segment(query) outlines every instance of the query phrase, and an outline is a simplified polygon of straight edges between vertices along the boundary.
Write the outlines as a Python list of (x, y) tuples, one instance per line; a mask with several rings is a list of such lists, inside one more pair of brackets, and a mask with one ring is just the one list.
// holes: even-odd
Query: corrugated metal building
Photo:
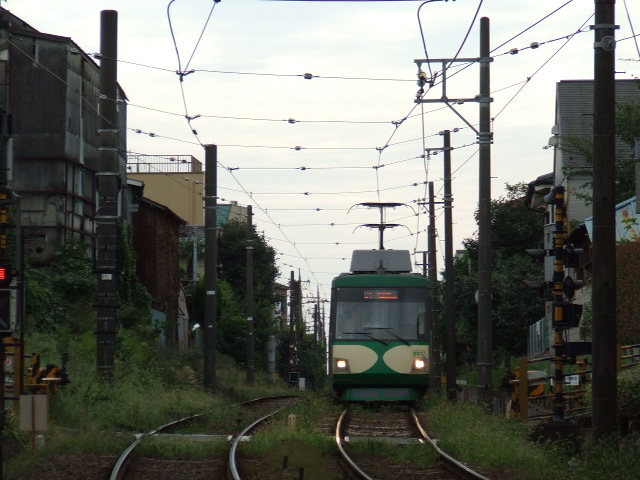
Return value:
[[(96, 208), (96, 173), (98, 166), (98, 124), (99, 66), (69, 38), (41, 33), (5, 9), (0, 8), (0, 104), (12, 118), (12, 160), (9, 165), (9, 187), (21, 197), (21, 218), (24, 235), (25, 254), (35, 263), (46, 263), (51, 256), (56, 245), (74, 238), (93, 243), (95, 231), (94, 219)], [(119, 137), (121, 185), (126, 186), (126, 96), (119, 88)], [(128, 211), (122, 194), (120, 214), (126, 216)]]
[[(555, 126), (552, 133), (557, 134), (557, 146), (554, 150), (554, 185), (565, 185), (567, 216), (573, 221), (581, 221), (592, 215), (592, 206), (576, 195), (584, 185), (591, 181), (592, 162), (576, 147), (576, 143), (586, 147), (587, 152), (591, 152), (593, 133), (594, 90), (593, 80), (565, 80), (557, 83)], [(615, 80), (615, 98), (617, 103), (640, 102), (640, 91), (637, 80)], [(618, 157), (632, 157), (634, 153), (631, 146), (616, 138), (616, 152)], [(580, 171), (585, 170), (589, 172), (585, 174)]]

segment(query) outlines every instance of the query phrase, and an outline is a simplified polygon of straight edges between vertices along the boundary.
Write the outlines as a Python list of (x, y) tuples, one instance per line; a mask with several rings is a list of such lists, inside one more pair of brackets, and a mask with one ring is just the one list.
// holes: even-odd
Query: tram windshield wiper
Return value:
[(403, 338), (399, 336), (394, 332), (393, 332), (391, 327), (366, 327), (363, 329), (368, 330), (383, 330), (390, 334), (394, 337), (402, 342), (408, 346), (412, 346), (411, 345), (408, 341)]
[(387, 347), (388, 343), (380, 339), (376, 338), (370, 334), (365, 332), (343, 332), (342, 335), (362, 335), (381, 343)]

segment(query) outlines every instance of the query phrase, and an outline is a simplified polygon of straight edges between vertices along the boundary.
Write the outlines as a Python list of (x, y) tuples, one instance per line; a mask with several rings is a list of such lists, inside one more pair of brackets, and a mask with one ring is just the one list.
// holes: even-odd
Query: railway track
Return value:
[[(224, 413), (237, 424), (234, 431), (218, 432), (211, 424), (211, 416), (215, 410), (182, 418), (168, 423), (140, 436), (125, 449), (115, 463), (108, 480), (122, 480), (174, 478), (209, 478), (213, 480), (221, 480), (225, 478), (239, 478), (230, 475), (235, 466), (235, 453), (238, 443), (252, 430), (284, 406), (291, 403), (297, 397), (291, 396), (276, 396), (256, 399), (231, 407)], [(218, 456), (209, 459), (177, 462), (158, 459), (141, 458), (134, 453), (146, 438), (163, 436), (177, 436), (183, 438), (214, 440), (218, 438), (222, 441), (231, 441), (232, 447), (228, 459)], [(242, 428), (247, 422), (252, 422), (248, 427)], [(190, 433), (180, 433), (185, 429)]]
[[(335, 431), (335, 441), (340, 454), (356, 478), (364, 480), (383, 480), (389, 478), (402, 478), (403, 480), (428, 478), (432, 480), (490, 480), (449, 455), (439, 448), (435, 439), (430, 438), (422, 426), (413, 408), (408, 408), (406, 412), (379, 412), (375, 414), (367, 411), (361, 412), (353, 412), (347, 407), (338, 420)], [(408, 465), (388, 464), (380, 456), (373, 459), (368, 455), (355, 455), (349, 452), (349, 445), (359, 442), (374, 440), (401, 445), (420, 444), (435, 451), (439, 461), (425, 469)]]
[[(216, 434), (209, 417), (211, 412), (186, 417), (166, 424), (138, 438), (123, 452), (113, 468), (109, 480), (131, 480), (177, 478), (246, 480), (246, 478), (258, 478), (254, 474), (243, 478), (243, 462), (248, 460), (237, 453), (240, 445), (284, 407), (292, 402), (293, 397), (268, 397), (237, 405), (224, 412), (237, 425), (233, 432), (220, 433)], [(461, 479), (490, 480), (448, 455), (438, 447), (436, 440), (430, 438), (423, 428), (414, 410), (377, 412), (366, 410), (350, 411), (347, 407), (335, 424), (335, 441), (339, 454), (327, 459), (325, 475), (321, 477), (290, 471), (291, 477), (282, 476), (277, 478), (320, 478), (324, 480), (347, 479), (371, 480), (404, 479), (457, 480)], [(136, 450), (145, 438), (171, 435), (186, 437), (220, 437), (220, 441), (229, 442), (229, 447), (225, 446), (223, 452), (205, 459), (177, 461), (146, 458), (136, 454)], [(437, 456), (439, 460), (426, 467), (411, 465), (389, 459), (382, 455), (358, 454), (355, 445), (360, 442), (382, 442), (396, 444), (400, 448), (407, 445), (425, 449), (425, 455)], [(430, 448), (436, 453), (427, 453)]]

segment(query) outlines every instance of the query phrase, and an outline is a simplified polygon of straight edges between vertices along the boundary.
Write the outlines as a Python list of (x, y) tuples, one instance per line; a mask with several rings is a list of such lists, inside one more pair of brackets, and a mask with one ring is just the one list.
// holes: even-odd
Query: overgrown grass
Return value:
[[(259, 469), (260, 475), (264, 478), (280, 478), (281, 472), (286, 469), (297, 471), (304, 468), (305, 478), (331, 480), (341, 478), (328, 472), (326, 457), (335, 453), (335, 440), (325, 432), (319, 431), (316, 427), (315, 421), (321, 413), (327, 407), (320, 402), (310, 401), (304, 402), (291, 410), (283, 411), (276, 416), (267, 428), (263, 428), (254, 435), (251, 442), (241, 444), (237, 453), (242, 457), (254, 460), (259, 459), (253, 469)], [(252, 469), (250, 462), (247, 468)], [(316, 407), (311, 409), (306, 407)]]
[[(282, 381), (272, 383), (258, 373), (253, 388), (247, 385), (245, 372), (236, 367), (232, 360), (222, 356), (217, 359), (217, 391), (213, 393), (204, 391), (201, 353), (196, 350), (180, 351), (157, 347), (152, 338), (142, 332), (128, 331), (119, 335), (115, 380), (111, 386), (97, 378), (95, 364), (95, 338), (93, 334), (32, 335), (27, 340), (27, 352), (40, 351), (43, 364), (58, 363), (63, 352), (70, 352), (68, 371), (71, 382), (51, 399), (50, 428), (46, 433), (46, 447), (31, 455), (31, 438), (17, 428), (17, 417), (8, 417), (4, 437), (13, 449), (5, 459), (10, 467), (6, 478), (13, 478), (32, 467), (38, 459), (65, 453), (81, 452), (102, 455), (117, 455), (133, 441), (132, 433), (149, 431), (172, 420), (207, 412), (205, 428), (236, 431), (239, 423), (246, 424), (233, 406), (239, 402), (263, 396), (295, 393)], [(635, 479), (637, 470), (635, 459), (640, 449), (640, 436), (626, 437), (620, 444), (591, 447), (580, 455), (563, 444), (541, 444), (530, 441), (531, 428), (517, 421), (487, 414), (484, 410), (469, 404), (444, 402), (441, 397), (430, 397), (427, 401), (429, 428), (440, 440), (440, 446), (454, 456), (462, 456), (467, 463), (518, 473), (513, 476), (523, 480), (545, 480), (551, 478), (570, 480)], [(278, 415), (269, 428), (254, 436), (253, 442), (241, 445), (241, 452), (251, 458), (256, 455), (267, 459), (274, 471), (282, 471), (282, 458), (287, 455), (290, 465), (304, 467), (309, 479), (312, 471), (321, 472), (327, 455), (334, 453), (334, 438), (316, 427), (323, 416), (337, 415), (341, 409), (327, 398), (313, 394), (303, 394), (297, 404)], [(200, 458), (218, 454), (226, 443), (208, 442), (204, 443), (145, 438), (142, 447), (145, 454), (168, 458)], [(400, 464), (428, 465), (432, 461), (421, 448), (405, 448), (373, 442), (369, 444), (353, 444), (351, 448), (364, 450), (368, 455), (383, 455)], [(185, 427), (184, 432), (203, 432), (203, 425)], [(295, 414), (295, 428), (289, 426), (288, 417)]]
[(428, 430), (439, 439), (439, 446), (446, 452), (470, 464), (480, 465), (493, 469), (500, 469), (518, 473), (517, 478), (524, 480), (539, 480), (553, 478), (556, 472), (559, 476), (560, 471), (554, 467), (554, 461), (548, 450), (528, 439), (531, 428), (519, 422), (501, 417), (488, 415), (482, 408), (466, 403), (452, 403), (430, 399), (428, 410)]
[[(148, 335), (133, 331), (118, 333), (118, 344), (113, 385), (97, 377), (95, 361), (95, 336), (90, 333), (74, 335), (62, 333), (58, 335), (35, 334), (26, 339), (26, 352), (41, 352), (41, 364), (59, 363), (63, 352), (69, 352), (67, 371), (71, 382), (51, 397), (49, 430), (45, 432), (46, 446), (31, 454), (31, 440), (28, 434), (18, 431), (18, 416), (8, 416), (4, 433), (6, 441), (11, 447), (11, 453), (5, 461), (9, 468), (7, 478), (14, 478), (21, 472), (29, 471), (40, 459), (61, 453), (77, 452), (111, 455), (118, 454), (134, 440), (133, 433), (148, 432), (174, 420), (208, 412), (206, 428), (212, 429), (230, 427), (235, 418), (229, 419), (230, 406), (244, 400), (270, 395), (291, 394), (291, 390), (283, 381), (271, 382), (257, 374), (254, 387), (246, 386), (246, 374), (225, 357), (219, 356), (217, 364), (217, 383), (219, 387), (214, 393), (205, 391), (202, 370), (202, 354), (196, 349), (181, 351), (159, 347)], [(181, 457), (182, 452), (193, 452), (196, 456), (205, 454), (203, 450), (220, 447), (194, 446), (192, 442), (185, 443), (160, 441), (150, 442), (145, 439), (145, 448), (167, 458)], [(195, 431), (204, 431), (201, 425)]]
[(426, 402), (428, 429), (439, 441), (440, 448), (467, 463), (507, 472), (515, 478), (526, 480), (545, 480), (556, 478), (567, 480), (630, 480), (638, 478), (637, 469), (637, 456), (640, 449), (640, 435), (625, 437), (621, 440), (593, 446), (587, 444), (578, 452), (570, 442), (563, 440), (554, 442), (540, 443), (532, 440), (533, 426), (499, 416), (489, 415), (480, 407), (466, 403), (450, 403), (432, 395)]
[(421, 468), (425, 468), (437, 461), (437, 455), (435, 451), (419, 444), (413, 445), (396, 445), (382, 441), (373, 439), (369, 439), (349, 444), (349, 452), (353, 452), (356, 456), (366, 456), (374, 458), (384, 457), (388, 459), (392, 462), (399, 465), (410, 465)]
[(195, 440), (159, 437), (145, 437), (140, 443), (136, 450), (136, 455), (141, 455), (169, 460), (198, 460), (207, 458), (224, 456), (228, 451), (228, 443), (225, 439), (200, 441)]
[(579, 457), (564, 456), (563, 464), (567, 471), (564, 478), (568, 480), (602, 480), (606, 479), (617, 480), (636, 480), (638, 476), (638, 454), (640, 450), (640, 435), (636, 434), (630, 437), (625, 438), (620, 442), (614, 441), (596, 446), (586, 451)]
[(132, 441), (132, 437), (115, 433), (111, 431), (97, 430), (90, 428), (82, 430), (72, 430), (54, 426), (45, 435), (46, 442), (44, 447), (37, 447), (33, 452), (30, 437), (23, 433), (19, 437), (19, 443), (15, 437), (11, 445), (12, 453), (4, 458), (5, 475), (3, 478), (10, 479), (38, 472), (38, 462), (46, 462), (48, 458), (64, 455), (84, 454), (109, 455), (123, 451)]

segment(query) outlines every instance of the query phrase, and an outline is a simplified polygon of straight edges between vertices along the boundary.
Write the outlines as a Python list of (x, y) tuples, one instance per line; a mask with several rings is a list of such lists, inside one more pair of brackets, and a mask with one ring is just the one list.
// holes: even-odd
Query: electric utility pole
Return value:
[[(491, 196), (490, 173), (492, 133), (491, 129), (490, 106), (492, 99), (490, 95), (490, 64), (492, 60), (490, 53), (490, 23), (488, 17), (482, 17), (480, 25), (480, 54), (479, 58), (427, 59), (413, 60), (419, 67), (418, 77), (420, 86), (415, 99), (415, 103), (443, 103), (450, 109), (477, 135), (479, 147), (479, 174), (478, 243), (478, 392), (480, 402), (487, 404), (491, 398), (492, 358), (491, 290)], [(480, 94), (473, 97), (461, 98), (452, 98), (447, 95), (447, 70), (453, 63), (480, 63)], [(442, 64), (438, 77), (442, 92), (440, 99), (426, 99), (424, 88), (428, 83), (432, 88), (435, 84), (436, 77), (429, 78), (422, 68), (423, 63), (432, 64)], [(479, 104), (480, 120), (478, 129), (456, 110), (457, 105), (475, 102)], [(456, 353), (447, 350), (447, 356)]]
[(247, 383), (250, 387), (254, 385), (254, 257), (253, 259), (254, 248), (252, 216), (252, 205), (247, 205), (247, 240), (246, 251), (247, 255), (246, 276), (246, 303), (247, 325)]
[(205, 152), (205, 277), (205, 300), (204, 325), (204, 387), (209, 390), (216, 390), (217, 310), (217, 265), (218, 261), (217, 242), (217, 145), (205, 145)]
[(428, 277), (430, 281), (431, 315), (432, 320), (431, 329), (431, 369), (433, 382), (433, 387), (436, 392), (440, 392), (442, 376), (441, 370), (440, 321), (439, 292), (437, 274), (437, 246), (436, 237), (435, 214), (434, 184), (431, 180), (428, 184), (429, 200), (428, 252)]
[(456, 368), (457, 356), (455, 322), (454, 275), (453, 264), (453, 200), (451, 184), (451, 158), (450, 131), (446, 129), (443, 133), (444, 167), (444, 197), (445, 237), (445, 297), (446, 331), (447, 358), (445, 367), (446, 373), (446, 384), (447, 398), (451, 401), (457, 400), (457, 379)]
[(119, 132), (117, 102), (118, 93), (117, 84), (117, 12), (112, 10), (102, 10), (101, 15), (101, 37), (99, 83), (100, 90), (98, 127), (99, 153), (96, 212), (96, 242), (98, 297), (96, 302), (97, 318), (97, 370), (99, 375), (109, 383), (113, 382), (115, 358), (117, 298), (118, 282), (118, 264), (117, 237), (118, 200), (121, 184), (119, 169)]
[(492, 99), (490, 95), (490, 37), (489, 18), (482, 16), (480, 26), (480, 79), (479, 124), (478, 140), (479, 146), (479, 200), (478, 229), (478, 348), (477, 356), (478, 368), (478, 401), (488, 407), (492, 399), (492, 330), (491, 307), (492, 294), (491, 287), (491, 147), (492, 139), (490, 106)]
[(617, 339), (616, 318), (615, 205), (615, 38), (615, 0), (595, 0), (594, 51), (594, 93), (593, 146), (594, 150), (593, 175), (593, 213), (592, 296), (593, 318), (592, 352), (593, 356), (593, 425), (595, 438), (602, 440), (618, 433), (617, 406)]

